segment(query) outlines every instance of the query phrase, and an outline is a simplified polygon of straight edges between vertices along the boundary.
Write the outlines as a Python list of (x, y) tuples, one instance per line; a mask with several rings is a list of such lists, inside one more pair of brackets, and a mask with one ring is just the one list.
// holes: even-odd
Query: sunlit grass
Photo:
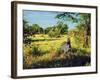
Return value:
[[(61, 37), (57, 38), (51, 38), (47, 36), (49, 35), (40, 34), (36, 34), (38, 35), (28, 37), (32, 40), (31, 44), (23, 44), (23, 49), (24, 61), (24, 65), (31, 66), (33, 64), (37, 64), (39, 62), (46, 62), (58, 59), (59, 57), (59, 59), (63, 59), (66, 58), (65, 54), (60, 54), (59, 56), (59, 51), (58, 53), (60, 47), (63, 42), (67, 40), (67, 35), (62, 35)], [(90, 54), (90, 50), (91, 52), (90, 48), (86, 48), (80, 47), (78, 47), (83, 45), (81, 44), (77, 45), (75, 42), (74, 37), (70, 37), (71, 41), (71, 44), (72, 48), (76, 50), (75, 52), (77, 52), (77, 54), (82, 55), (86, 54)], [(35, 50), (32, 49), (35, 47), (39, 48)], [(35, 55), (32, 53), (34, 52), (36, 51), (37, 54)], [(67, 56), (69, 56), (68, 54)], [(37, 55), (38, 54), (40, 55)]]

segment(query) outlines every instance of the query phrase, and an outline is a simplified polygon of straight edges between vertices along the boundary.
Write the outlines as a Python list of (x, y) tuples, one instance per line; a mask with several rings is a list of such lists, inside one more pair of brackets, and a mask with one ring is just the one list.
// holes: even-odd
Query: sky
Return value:
[[(56, 15), (62, 13), (62, 12), (46, 11), (41, 11), (27, 10), (23, 10), (23, 19), (27, 21), (28, 21), (28, 22), (31, 26), (33, 24), (37, 24), (41, 27), (44, 28), (52, 26), (57, 24), (58, 21), (61, 21), (61, 19), (59, 19), (55, 18)], [(72, 23), (68, 21), (65, 22), (64, 20), (63, 22), (68, 25), (69, 28), (74, 28), (76, 24)]]

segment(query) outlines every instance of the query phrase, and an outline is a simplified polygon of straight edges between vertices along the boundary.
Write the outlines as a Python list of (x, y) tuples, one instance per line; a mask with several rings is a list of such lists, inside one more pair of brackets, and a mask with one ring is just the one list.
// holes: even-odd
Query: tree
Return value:
[(68, 31), (68, 26), (65, 24), (64, 23), (61, 30), (61, 34), (67, 33)]
[(56, 26), (58, 29), (59, 34), (63, 34), (68, 32), (68, 28), (67, 24), (65, 24), (62, 22), (60, 22), (58, 21)]
[(84, 42), (85, 40), (84, 45), (85, 47), (89, 46), (89, 42), (88, 44), (89, 40), (89, 36), (91, 35), (90, 30), (91, 30), (90, 27), (90, 19), (91, 15), (87, 13), (73, 13), (69, 12), (66, 12), (59, 14), (55, 17), (61, 19), (65, 21), (68, 21), (77, 23), (81, 25), (82, 25), (82, 26), (84, 29)]
[(45, 34), (47, 34), (51, 37), (60, 37), (60, 35), (68, 32), (68, 28), (67, 24), (62, 23), (64, 22), (58, 21), (57, 24), (51, 27), (47, 27), (45, 30)]
[(31, 43), (31, 39), (28, 38), (30, 35), (31, 26), (29, 26), (28, 21), (24, 20), (23, 21), (23, 42), (26, 43), (30, 44)]
[(56, 37), (56, 35), (54, 31), (52, 30), (51, 29), (48, 33), (49, 37), (52, 37), (50, 38), (55, 37)]
[(32, 24), (32, 26), (30, 26), (30, 34), (35, 35), (33, 34), (38, 34), (43, 33), (43, 28), (41, 27), (37, 24)]
[(54, 27), (47, 27), (45, 30), (45, 34), (49, 33), (49, 31)]
[(29, 21), (23, 20), (23, 36), (26, 38), (29, 34), (29, 27), (28, 22)]

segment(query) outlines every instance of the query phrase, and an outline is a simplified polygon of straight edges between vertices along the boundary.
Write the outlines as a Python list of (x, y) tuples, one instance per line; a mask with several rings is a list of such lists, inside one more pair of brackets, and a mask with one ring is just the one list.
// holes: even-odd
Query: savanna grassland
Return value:
[[(72, 23), (75, 22), (77, 23), (74, 28), (70, 29), (69, 29), (68, 25), (62, 22), (58, 22), (52, 26), (51, 26), (44, 28), (40, 27), (39, 24), (34, 24), (34, 23), (30, 26), (26, 20), (23, 20), (23, 54), (23, 68), (26, 69), (43, 68), (48, 68), (63, 67), (67, 67), (84, 66), (90, 66), (91, 64), (91, 57), (90, 59), (91, 53), (91, 44), (90, 40), (91, 36), (90, 29), (90, 14), (83, 14), (79, 13), (76, 15), (76, 13), (59, 13), (58, 15), (57, 13), (55, 20), (56, 18), (59, 19), (59, 18), (61, 19), (67, 17)], [(64, 42), (66, 43), (68, 37), (69, 39), (70, 37), (71, 47), (70, 51), (65, 52), (65, 54), (63, 50), (61, 50), (61, 45), (65, 43)], [(82, 18), (81, 23), (78, 22), (77, 15), (81, 20)], [(75, 16), (77, 17), (74, 18), (71, 17)], [(63, 21), (67, 21), (66, 19)], [(59, 17), (63, 16), (62, 18)], [(71, 16), (68, 16), (69, 15)]]

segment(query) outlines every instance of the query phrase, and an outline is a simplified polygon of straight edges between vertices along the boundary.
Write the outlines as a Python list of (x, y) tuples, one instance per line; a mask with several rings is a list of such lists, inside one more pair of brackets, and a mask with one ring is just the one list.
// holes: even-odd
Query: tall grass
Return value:
[[(51, 62), (56, 60), (71, 59), (72, 57), (72, 55), (65, 53), (67, 54), (63, 54), (63, 53), (60, 49), (61, 44), (65, 41), (66, 41), (67, 37), (66, 35), (63, 35), (59, 38), (51, 38), (46, 35), (41, 34), (39, 35), (40, 34), (33, 36), (35, 37), (30, 37), (31, 41), (31, 43), (27, 45), (24, 44), (23, 47), (23, 56), (24, 54), (23, 59), (23, 63), (24, 61), (23, 67), (24, 69), (32, 67), (35, 65), (37, 65), (39, 68), (39, 65), (45, 62), (45, 65), (49, 67), (51, 65), (46, 65), (46, 63)], [(71, 36), (72, 51), (73, 53), (77, 53), (77, 56), (82, 56), (86, 54), (90, 54), (90, 48), (86, 48), (78, 47), (81, 46), (81, 44), (77, 47), (77, 45), (75, 43), (73, 38)], [(86, 64), (87, 65), (90, 63)], [(55, 64), (56, 66), (56, 63)]]

